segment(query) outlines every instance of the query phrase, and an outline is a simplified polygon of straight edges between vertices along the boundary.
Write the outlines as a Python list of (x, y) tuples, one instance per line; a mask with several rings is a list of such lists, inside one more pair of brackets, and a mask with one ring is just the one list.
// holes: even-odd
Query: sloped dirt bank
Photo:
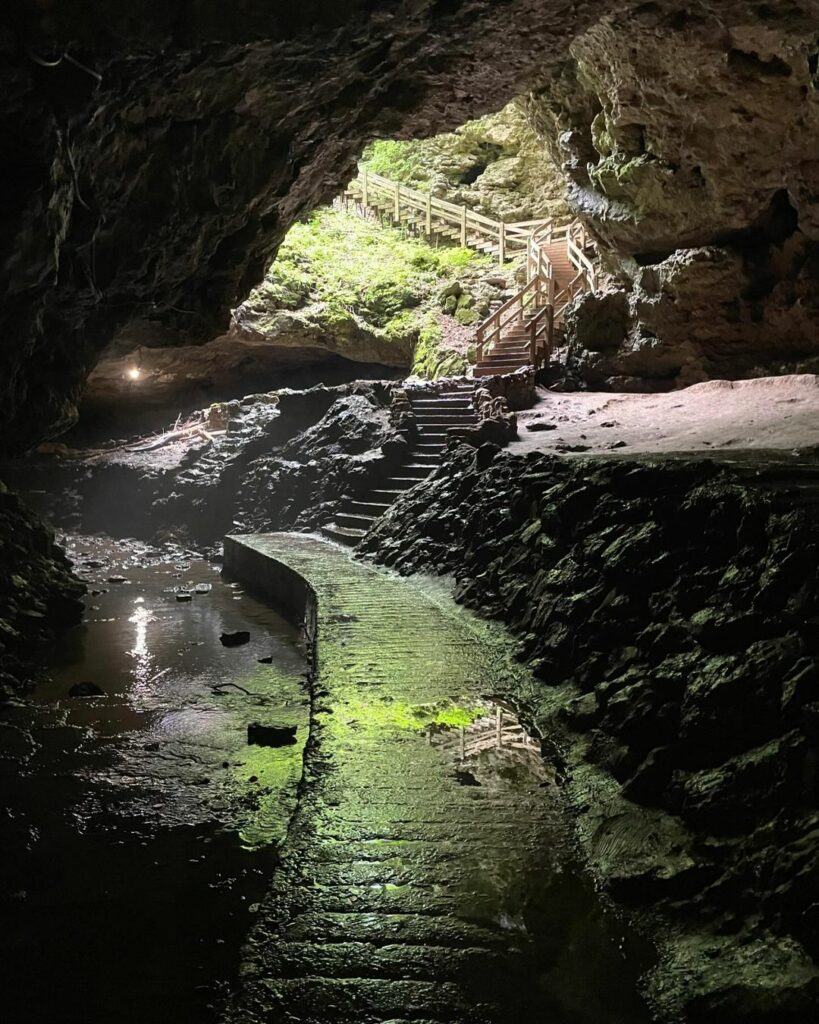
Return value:
[(459, 601), (505, 621), (521, 638), (521, 653), (541, 682), (529, 692), (511, 693), (545, 735), (553, 737), (566, 763), (566, 788), (577, 814), (577, 830), (593, 869), (612, 895), (665, 935), (664, 960), (653, 977), (652, 992), (668, 1018), (702, 1022), (813, 1022), (819, 1005), (819, 796), (816, 747), (819, 706), (817, 543), (817, 467), (807, 466), (796, 490), (758, 459), (741, 472), (705, 462), (557, 458), (537, 453), (515, 457), (488, 445), (476, 451), (459, 447), (425, 486), (402, 497), (362, 546), (367, 554), (406, 573), (422, 570), (455, 573)]

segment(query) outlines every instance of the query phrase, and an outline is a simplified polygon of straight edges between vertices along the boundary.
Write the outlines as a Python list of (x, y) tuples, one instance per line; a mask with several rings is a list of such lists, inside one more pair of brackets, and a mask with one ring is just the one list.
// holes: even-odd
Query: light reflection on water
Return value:
[(156, 620), (154, 614), (145, 606), (143, 597), (137, 597), (134, 602), (136, 606), (133, 615), (127, 620), (135, 626), (134, 644), (128, 653), (134, 658), (133, 672), (135, 683), (134, 692), (138, 694), (146, 689), (152, 672), (152, 657), (148, 650), (148, 623)]
[[(299, 635), (275, 613), (222, 580), (217, 567), (195, 559), (165, 561), (145, 554), (144, 546), (87, 538), (69, 538), (69, 553), (89, 585), (85, 622), (67, 633), (50, 654), (49, 678), (14, 712), (14, 724), (31, 731), (34, 743), (25, 764), (0, 762), (0, 805), (8, 810), (0, 847), (0, 874), (5, 892), (23, 894), (15, 901), (3, 900), (0, 957), (8, 979), (4, 996), (3, 1024), (110, 1024), (178, 1024), (182, 1020), (208, 1021), (207, 1005), (238, 962), (238, 948), (250, 925), (249, 909), (265, 892), (277, 841), (283, 836), (301, 773), (301, 743), (280, 751), (247, 746), (247, 723), (256, 720), (297, 725), (300, 739), (307, 739), (308, 706), (302, 676), (305, 666)], [(251, 643), (235, 650), (222, 647), (219, 634), (237, 628), (251, 631)], [(86, 698), (69, 697), (72, 685), (93, 681), (104, 694)], [(177, 601), (175, 593), (198, 583), (211, 585), (188, 601)], [(213, 688), (231, 681), (249, 691)], [(49, 986), (41, 985), (42, 964), (48, 964)], [(273, 655), (273, 665), (259, 665), (258, 658)]]

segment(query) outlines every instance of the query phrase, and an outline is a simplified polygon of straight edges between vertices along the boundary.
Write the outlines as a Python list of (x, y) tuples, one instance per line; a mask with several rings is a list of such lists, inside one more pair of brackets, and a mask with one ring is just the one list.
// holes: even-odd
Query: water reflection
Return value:
[(133, 647), (127, 652), (135, 661), (133, 672), (135, 683), (135, 696), (142, 696), (147, 690), (152, 672), (153, 659), (148, 649), (148, 623), (155, 620), (155, 615), (144, 605), (144, 598), (139, 597), (134, 600), (136, 607), (128, 622), (135, 625), (135, 634)]

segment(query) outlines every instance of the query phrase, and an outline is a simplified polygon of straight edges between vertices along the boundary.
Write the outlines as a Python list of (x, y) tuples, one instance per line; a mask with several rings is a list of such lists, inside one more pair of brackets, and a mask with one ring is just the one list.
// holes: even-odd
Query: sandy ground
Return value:
[(665, 394), (557, 393), (538, 388), (539, 401), (533, 409), (518, 413), (519, 441), (510, 445), (510, 451), (520, 453), (535, 450), (559, 453), (610, 452), (625, 455), (632, 453), (707, 452), (726, 455), (730, 452), (754, 449), (794, 451), (819, 445), (819, 376), (806, 374), (738, 381), (710, 381)]

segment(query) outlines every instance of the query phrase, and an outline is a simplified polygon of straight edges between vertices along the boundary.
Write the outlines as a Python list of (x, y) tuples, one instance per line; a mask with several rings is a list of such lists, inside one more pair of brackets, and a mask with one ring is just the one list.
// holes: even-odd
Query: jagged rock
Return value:
[(274, 726), (266, 725), (256, 722), (248, 725), (247, 730), (247, 741), (249, 745), (256, 745), (270, 747), (280, 747), (296, 744), (297, 726)]
[(69, 696), (77, 698), (100, 696), (104, 695), (105, 691), (97, 684), (91, 681), (84, 681), (71, 686), (69, 690)]
[[(669, 914), (676, 930), (667, 955), (686, 962), (686, 985), (664, 970), (654, 973), (651, 990), (688, 1019), (717, 1020), (724, 1007), (735, 1007), (746, 1021), (777, 1020), (799, 1006), (800, 1022), (815, 1011), (816, 914), (804, 911), (819, 900), (811, 866), (819, 862), (819, 825), (811, 825), (819, 797), (819, 698), (819, 659), (813, 616), (819, 597), (814, 557), (817, 506), (780, 510), (759, 482), (713, 464), (580, 459), (569, 462), (537, 453), (517, 457), (501, 451), (479, 461), (467, 448), (453, 448), (422, 494), (405, 493), (359, 548), (400, 571), (457, 572), (456, 599), (501, 618), (520, 636), (523, 655), (542, 684), (541, 692), (515, 693), (546, 734), (563, 736), (564, 792), (577, 809), (579, 833), (602, 881), (617, 898)], [(738, 936), (763, 935), (756, 949), (758, 977), (737, 966), (741, 994), (733, 992), (729, 976), (691, 958), (689, 944), (705, 936), (730, 958)], [(778, 963), (779, 942), (790, 943), (791, 957)], [(753, 1016), (769, 1004), (770, 1017)]]

